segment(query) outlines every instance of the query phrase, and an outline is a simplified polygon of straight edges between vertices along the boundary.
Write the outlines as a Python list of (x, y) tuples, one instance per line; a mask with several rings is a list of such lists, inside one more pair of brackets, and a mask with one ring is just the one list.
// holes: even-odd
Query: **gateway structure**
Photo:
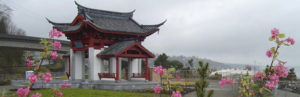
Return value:
[(139, 79), (149, 80), (148, 58), (154, 58), (155, 56), (141, 44), (147, 36), (159, 31), (159, 27), (165, 23), (165, 21), (159, 24), (153, 25), (141, 25), (132, 18), (134, 11), (130, 12), (115, 12), (103, 10), (93, 9), (85, 7), (75, 2), (77, 6), (78, 10), (78, 14), (74, 20), (70, 23), (58, 23), (48, 20), (56, 29), (63, 32), (67, 38), (71, 41), (70, 46), (70, 54), (63, 57), (68, 60), (65, 64), (67, 68), (66, 73), (69, 78), (73, 80), (81, 79), (85, 79), (85, 71), (88, 71), (88, 80), (113, 80), (117, 81), (122, 80), (130, 80), (138, 78)]

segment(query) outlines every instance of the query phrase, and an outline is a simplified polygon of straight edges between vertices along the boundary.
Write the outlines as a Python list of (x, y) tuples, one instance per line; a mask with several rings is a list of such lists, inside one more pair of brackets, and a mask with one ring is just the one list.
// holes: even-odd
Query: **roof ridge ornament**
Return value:
[(141, 25), (141, 27), (159, 27), (167, 22), (167, 19), (162, 22), (158, 24), (150, 25)]
[(57, 25), (70, 25), (70, 23), (57, 23), (52, 21), (46, 17), (45, 18), (50, 24)]
[(97, 9), (86, 7), (81, 5), (75, 1), (76, 6), (77, 5), (79, 15), (80, 14), (88, 13), (93, 14), (107, 15), (111, 15), (121, 17), (131, 18), (132, 17), (134, 12), (135, 12), (135, 10), (128, 12), (119, 12), (113, 11), (103, 10)]

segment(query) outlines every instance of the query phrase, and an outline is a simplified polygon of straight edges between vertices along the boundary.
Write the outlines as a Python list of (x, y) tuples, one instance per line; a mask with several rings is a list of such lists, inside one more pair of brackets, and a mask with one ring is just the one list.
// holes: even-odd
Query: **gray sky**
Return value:
[[(269, 64), (271, 59), (267, 58), (265, 54), (266, 50), (275, 44), (268, 41), (268, 37), (270, 37), (270, 31), (273, 27), (277, 27), (282, 32), (294, 38), (296, 42), (294, 47), (282, 47), (280, 50), (280, 59), (287, 61), (289, 66), (299, 66), (300, 44), (300, 9), (300, 0), (212, 0), (130, 0), (75, 0), (80, 4), (91, 8), (115, 11), (126, 12), (136, 9), (133, 18), (141, 24), (157, 24), (167, 19), (167, 23), (160, 28), (160, 32), (148, 37), (142, 44), (154, 53), (160, 53), (164, 52), (170, 55), (174, 55), (197, 56), (201, 58), (206, 58), (221, 62), (243, 64), (251, 64), (264, 65)], [(77, 14), (77, 8), (73, 0), (0, 0), (9, 6), (13, 9), (13, 13), (12, 18), (14, 23), (19, 27), (25, 30), (28, 36), (32, 36), (47, 37), (49, 31), (52, 26), (45, 20), (45, 16), (55, 22), (71, 22)]]

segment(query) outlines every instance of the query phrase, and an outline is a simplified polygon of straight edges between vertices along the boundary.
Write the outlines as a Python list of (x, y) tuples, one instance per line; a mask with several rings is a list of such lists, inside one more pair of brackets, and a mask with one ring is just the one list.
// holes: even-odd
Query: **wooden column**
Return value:
[(144, 79), (149, 80), (149, 72), (148, 68), (149, 70), (148, 65), (148, 57), (146, 57), (145, 64), (146, 62), (145, 66), (146, 64), (145, 68), (147, 68), (145, 70), (146, 78)]
[(116, 81), (119, 80), (119, 57), (116, 57), (116, 75), (115, 79)]

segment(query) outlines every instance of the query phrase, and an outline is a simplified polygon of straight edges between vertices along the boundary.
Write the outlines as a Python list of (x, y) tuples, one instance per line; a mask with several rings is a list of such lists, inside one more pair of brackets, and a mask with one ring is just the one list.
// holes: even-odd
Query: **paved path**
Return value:
[[(231, 91), (234, 90), (233, 87), (219, 87), (218, 82), (219, 81), (211, 81), (210, 79), (209, 83), (210, 81), (210, 84), (208, 88), (206, 89), (209, 90), (214, 90), (214, 94), (213, 97), (237, 97), (237, 91), (235, 92)], [(281, 90), (277, 90), (277, 94), (276, 92), (275, 97), (300, 97), (300, 94), (293, 93), (288, 91)], [(188, 94), (187, 94), (183, 97), (197, 97), (196, 94), (195, 90), (194, 92), (192, 92)]]
[(7, 85), (5, 86), (0, 86), (0, 94), (1, 94), (3, 90), (9, 91), (11, 89), (16, 89), (21, 87), (15, 86)]

